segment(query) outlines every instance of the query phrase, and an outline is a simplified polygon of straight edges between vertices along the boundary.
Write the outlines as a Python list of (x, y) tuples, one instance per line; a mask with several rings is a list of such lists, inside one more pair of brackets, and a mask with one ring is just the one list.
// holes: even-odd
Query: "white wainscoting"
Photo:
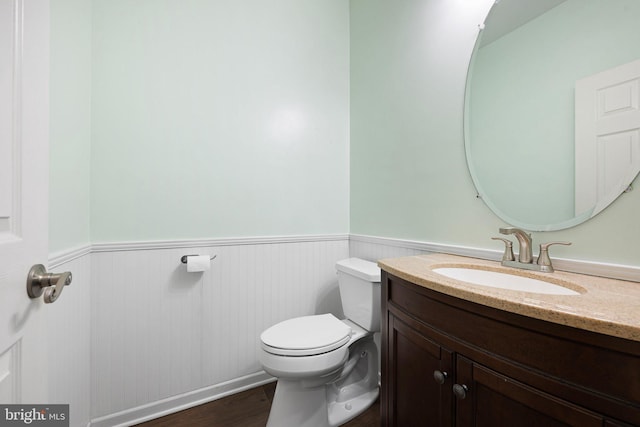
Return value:
[(90, 350), (91, 294), (90, 272), (91, 266), (90, 249), (88, 246), (67, 252), (64, 256), (55, 256), (49, 259), (48, 271), (58, 272), (71, 271), (73, 276), (72, 283), (65, 288), (59, 299), (43, 308), (46, 312), (46, 329), (48, 352), (44, 355), (49, 361), (48, 381), (49, 387), (49, 404), (70, 404), (70, 426), (75, 427), (87, 426), (91, 418), (90, 410), (91, 372), (90, 368), (91, 356)]
[[(304, 315), (329, 312), (342, 316), (334, 262), (349, 256), (348, 235), (313, 238), (282, 238), (221, 240), (194, 242), (99, 244), (93, 246), (91, 279), (92, 289), (91, 343), (92, 381), (91, 399), (92, 425), (128, 424), (220, 397), (218, 385), (231, 384), (223, 393), (265, 381), (258, 358), (260, 332), (283, 319)], [(216, 255), (207, 273), (188, 273), (179, 258), (187, 254)], [(250, 378), (249, 384), (242, 378)]]
[[(71, 426), (104, 426), (129, 425), (222, 397), (272, 380), (261, 369), (258, 361), (259, 335), (265, 328), (284, 319), (302, 315), (329, 312), (342, 316), (335, 270), (335, 261), (352, 256), (372, 260), (437, 252), (497, 260), (502, 252), (481, 249), (361, 235), (279, 237), (157, 242), (133, 242), (90, 245), (51, 256), (48, 270), (73, 272), (73, 281), (57, 302), (48, 306), (49, 357), (53, 362), (49, 377), (51, 403), (69, 403), (71, 407)], [(637, 281), (640, 276), (638, 267), (581, 262), (576, 260), (553, 260), (563, 269)], [(187, 273), (179, 257), (189, 254), (217, 255), (208, 273)]]

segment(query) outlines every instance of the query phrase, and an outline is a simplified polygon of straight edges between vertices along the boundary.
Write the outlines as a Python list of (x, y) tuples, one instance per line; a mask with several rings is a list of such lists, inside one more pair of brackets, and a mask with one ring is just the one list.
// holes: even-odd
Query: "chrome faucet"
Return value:
[(501, 238), (491, 238), (495, 240), (502, 240), (505, 244), (505, 252), (503, 256), (501, 264), (505, 266), (544, 272), (553, 272), (554, 270), (548, 252), (549, 246), (556, 244), (571, 245), (571, 242), (552, 242), (541, 244), (537, 262), (533, 264), (532, 245), (532, 240), (531, 235), (520, 229), (513, 227), (506, 227), (498, 229), (500, 233), (506, 235), (514, 234), (519, 244), (518, 261), (515, 260), (512, 249), (512, 241)]
[(498, 229), (500, 233), (505, 235), (514, 234), (517, 239), (519, 244), (518, 259), (519, 263), (532, 263), (533, 258), (532, 253), (532, 240), (531, 235), (520, 229), (513, 227), (505, 227)]

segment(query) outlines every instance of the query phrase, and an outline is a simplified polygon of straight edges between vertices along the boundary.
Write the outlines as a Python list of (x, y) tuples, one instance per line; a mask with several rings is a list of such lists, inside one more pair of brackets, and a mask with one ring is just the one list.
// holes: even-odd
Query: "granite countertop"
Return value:
[[(505, 267), (498, 262), (444, 254), (432, 254), (379, 260), (378, 265), (387, 272), (416, 284), (445, 294), (506, 311), (542, 320), (640, 342), (640, 283), (610, 279), (565, 272), (544, 273)], [(581, 295), (552, 295), (500, 289), (467, 283), (435, 273), (431, 269), (441, 267), (470, 267), (514, 274), (548, 281), (577, 291)]]

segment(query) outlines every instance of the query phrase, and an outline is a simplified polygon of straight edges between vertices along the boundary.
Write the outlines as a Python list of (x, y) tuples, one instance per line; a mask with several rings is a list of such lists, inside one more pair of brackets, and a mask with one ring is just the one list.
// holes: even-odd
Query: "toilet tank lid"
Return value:
[(376, 283), (381, 281), (381, 272), (376, 263), (358, 258), (350, 258), (336, 262), (336, 269), (341, 272), (355, 276), (368, 281)]

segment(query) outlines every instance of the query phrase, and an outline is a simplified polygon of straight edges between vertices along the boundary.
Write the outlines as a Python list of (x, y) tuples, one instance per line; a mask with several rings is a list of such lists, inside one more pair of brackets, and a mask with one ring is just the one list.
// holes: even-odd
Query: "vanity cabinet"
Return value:
[(403, 427), (420, 426), (496, 427), (527, 426), (535, 427), (544, 426), (609, 427), (640, 426), (640, 343), (518, 315), (446, 295), (382, 271), (382, 384), (381, 397), (382, 425)]

